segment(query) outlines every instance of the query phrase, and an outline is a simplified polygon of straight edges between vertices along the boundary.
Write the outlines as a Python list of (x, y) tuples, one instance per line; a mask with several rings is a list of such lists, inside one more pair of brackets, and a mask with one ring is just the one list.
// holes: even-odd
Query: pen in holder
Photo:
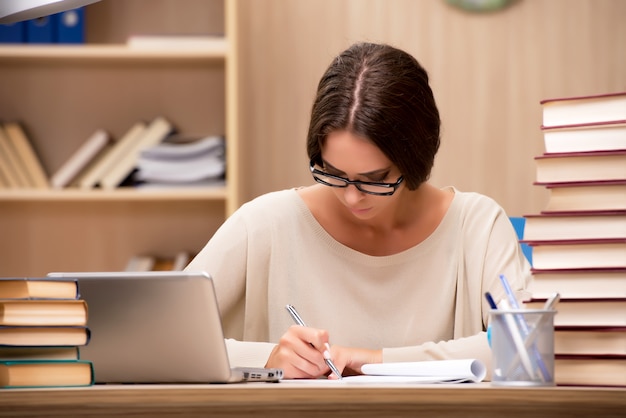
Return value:
[[(508, 309), (508, 304), (500, 304), (501, 309), (490, 310), (491, 339), (493, 362), (493, 369), (492, 384), (500, 386), (554, 386), (554, 318), (555, 310), (538, 309), (534, 310), (524, 309)], [(522, 319), (525, 324), (525, 329), (521, 329), (519, 324)]]

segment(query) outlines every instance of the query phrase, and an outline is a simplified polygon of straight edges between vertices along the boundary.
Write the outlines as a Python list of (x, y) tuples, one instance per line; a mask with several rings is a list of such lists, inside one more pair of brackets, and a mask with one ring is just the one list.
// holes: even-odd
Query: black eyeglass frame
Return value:
[[(315, 181), (326, 186), (340, 188), (345, 188), (353, 184), (360, 192), (372, 195), (381, 196), (389, 196), (394, 194), (403, 181), (403, 176), (400, 176), (397, 181), (393, 183), (377, 182), (368, 182), (351, 180), (324, 172), (315, 168), (315, 163), (311, 159), (309, 168)], [(387, 192), (374, 192), (362, 189), (361, 185), (367, 185), (392, 189)], [(335, 179), (344, 183), (343, 185), (338, 185), (329, 183), (320, 178), (316, 177), (316, 174)]]

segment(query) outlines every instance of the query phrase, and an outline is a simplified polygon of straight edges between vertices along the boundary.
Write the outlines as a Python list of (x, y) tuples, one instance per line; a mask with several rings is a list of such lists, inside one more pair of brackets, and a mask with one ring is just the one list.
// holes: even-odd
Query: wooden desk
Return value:
[(230, 417), (269, 416), (276, 413), (280, 416), (304, 418), (309, 417), (420, 417), (509, 418), (520, 417), (626, 417), (626, 389), (614, 388), (494, 388), (490, 384), (373, 386), (352, 384), (337, 386), (281, 382), (277, 384), (260, 383), (229, 385), (102, 385), (86, 388), (56, 389), (0, 390), (0, 417), (139, 417), (205, 417), (226, 416)]

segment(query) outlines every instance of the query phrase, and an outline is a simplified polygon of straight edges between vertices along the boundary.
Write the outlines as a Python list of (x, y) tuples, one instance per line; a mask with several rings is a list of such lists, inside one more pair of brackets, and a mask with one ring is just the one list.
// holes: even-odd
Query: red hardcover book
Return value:
[(554, 347), (556, 355), (617, 355), (626, 356), (626, 327), (609, 327), (587, 326), (556, 326), (554, 333)]
[(531, 241), (552, 240), (552, 241), (563, 240), (600, 239), (626, 238), (626, 210), (621, 211), (603, 212), (588, 211), (584, 212), (552, 213), (548, 212), (544, 213), (525, 215), (525, 225), (522, 239)]
[(626, 298), (626, 268), (618, 269), (550, 269), (544, 270), (533, 268), (531, 272), (533, 276), (529, 289), (533, 298), (547, 298), (557, 292), (565, 299), (597, 299), (617, 297)]
[(606, 356), (557, 355), (555, 358), (555, 381), (556, 385), (597, 386), (626, 387), (626, 356), (622, 355)]
[(612, 239), (574, 240), (535, 241), (520, 240), (532, 247), (533, 259), (533, 267), (537, 269), (563, 269), (626, 268), (626, 238)]
[(545, 99), (540, 102), (543, 110), (543, 127), (550, 127), (577, 124), (593, 123), (620, 120), (626, 120), (626, 92), (610, 92), (612, 93)]
[(549, 154), (556, 153), (608, 151), (622, 150), (626, 149), (626, 120), (617, 120), (615, 121), (581, 124), (547, 127), (542, 127), (545, 152)]
[(626, 181), (622, 180), (616, 180), (614, 181), (598, 181), (562, 183), (534, 184), (545, 186), (549, 192), (548, 202), (542, 213), (557, 212), (598, 211), (607, 212), (622, 211), (626, 210)]
[[(556, 306), (557, 313), (554, 317), (554, 323), (555, 327), (564, 326), (593, 326), (616, 327), (626, 327), (626, 298), (622, 297), (615, 298), (595, 299), (570, 299), (562, 298)], [(530, 299), (532, 300), (522, 302), (526, 309), (541, 309), (545, 303), (545, 299)]]
[[(580, 153), (561, 153), (545, 154), (535, 157), (536, 177), (536, 184), (566, 183), (588, 181), (608, 181), (622, 180), (626, 181), (626, 148), (625, 150), (588, 152)], [(626, 141), (626, 128), (625, 130), (625, 143)]]

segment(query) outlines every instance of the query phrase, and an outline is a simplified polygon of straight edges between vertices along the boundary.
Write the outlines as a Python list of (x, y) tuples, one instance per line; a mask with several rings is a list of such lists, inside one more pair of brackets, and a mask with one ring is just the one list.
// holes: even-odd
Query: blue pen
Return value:
[[(504, 275), (500, 273), (499, 277), (501, 281), (508, 299), (509, 303), (513, 309), (520, 309), (520, 306), (508, 281)], [(537, 363), (543, 377), (544, 381), (551, 381), (551, 375), (544, 363), (540, 353), (539, 353), (535, 344), (532, 344), (532, 351)], [(527, 323), (521, 315), (515, 315), (516, 319), (524, 338), (526, 338), (530, 332)]]
[[(492, 310), (497, 310), (497, 305), (490, 292), (486, 292), (484, 295), (489, 305)], [(487, 329), (487, 337), (490, 348), (491, 346), (491, 325), (489, 325)]]
[(490, 292), (486, 292), (485, 295), (486, 298), (491, 309), (496, 310), (498, 309), (497, 305)]

